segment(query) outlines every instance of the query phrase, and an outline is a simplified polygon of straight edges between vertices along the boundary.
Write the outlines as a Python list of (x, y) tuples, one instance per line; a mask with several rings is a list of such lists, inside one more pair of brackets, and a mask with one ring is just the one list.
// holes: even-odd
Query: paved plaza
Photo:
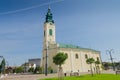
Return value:
[[(25, 75), (21, 74), (15, 74), (9, 75), (3, 78), (0, 78), (0, 80), (36, 80), (46, 78), (51, 78), (59, 76), (56, 74), (58, 73), (54, 74), (48, 74), (48, 76), (46, 76), (43, 74), (23, 74)], [(107, 73), (111, 74), (115, 74), (115, 72), (113, 71), (103, 71), (100, 73), (109, 74)], [(80, 73), (80, 75), (91, 74), (89, 73)]]
[(1, 80), (36, 80), (40, 79), (47, 78), (57, 77), (57, 74), (48, 74), (48, 76), (46, 76), (43, 74), (29, 75), (19, 75), (21, 74), (17, 75), (19, 74), (15, 74), (13, 75), (9, 75), (5, 77), (0, 79)]

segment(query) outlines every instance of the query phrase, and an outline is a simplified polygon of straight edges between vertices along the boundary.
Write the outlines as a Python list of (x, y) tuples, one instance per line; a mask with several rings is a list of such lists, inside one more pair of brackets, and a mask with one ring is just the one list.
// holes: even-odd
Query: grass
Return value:
[[(110, 74), (101, 74), (99, 75), (95, 75), (92, 77), (91, 75), (87, 75), (77, 76), (73, 76), (69, 77), (71, 76), (67, 77), (64, 77), (64, 80), (120, 80), (120, 75)], [(46, 79), (41, 79), (44, 80), (58, 80), (58, 78), (48, 78)]]

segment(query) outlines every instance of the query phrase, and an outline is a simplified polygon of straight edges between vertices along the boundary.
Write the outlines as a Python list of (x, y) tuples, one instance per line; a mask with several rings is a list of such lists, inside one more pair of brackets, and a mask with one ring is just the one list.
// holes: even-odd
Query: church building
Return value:
[[(42, 66), (45, 72), (46, 64), (48, 69), (48, 67), (51, 67), (53, 71), (53, 72), (57, 72), (58, 70), (58, 66), (53, 63), (53, 55), (54, 57), (57, 53), (62, 52), (63, 52), (68, 55), (68, 57), (64, 64), (62, 65), (63, 71), (64, 72), (86, 72), (90, 71), (90, 65), (86, 63), (86, 60), (89, 58), (94, 58), (96, 62), (98, 59), (101, 63), (101, 60), (100, 51), (99, 51), (92, 49), (86, 48), (82, 48), (82, 47), (70, 44), (65, 44), (57, 43), (56, 38), (55, 23), (53, 19), (53, 16), (51, 12), (51, 10), (49, 7), (47, 14), (46, 13), (46, 18), (44, 24), (44, 34), (43, 43), (42, 58), (41, 57), (42, 61)], [(93, 70), (95, 70), (95, 64), (91, 65), (93, 66)]]

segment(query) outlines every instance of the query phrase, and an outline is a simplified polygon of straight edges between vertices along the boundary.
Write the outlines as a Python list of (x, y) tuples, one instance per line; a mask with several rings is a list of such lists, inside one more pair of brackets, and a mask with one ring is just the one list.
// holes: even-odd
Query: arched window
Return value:
[(85, 58), (88, 59), (88, 55), (86, 54), (85, 53)]
[(78, 59), (78, 54), (75, 54), (75, 58)]
[(97, 57), (97, 61), (99, 61), (99, 57)]
[(49, 35), (52, 36), (52, 29), (49, 29)]

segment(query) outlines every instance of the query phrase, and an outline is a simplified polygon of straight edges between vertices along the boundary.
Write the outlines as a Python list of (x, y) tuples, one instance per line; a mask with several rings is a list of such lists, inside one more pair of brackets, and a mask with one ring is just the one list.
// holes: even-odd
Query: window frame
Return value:
[(78, 59), (79, 57), (77, 53), (75, 55), (75, 59)]
[(51, 29), (49, 29), (49, 35), (52, 36), (53, 34), (53, 30)]
[(88, 59), (88, 55), (86, 53), (85, 55), (85, 59)]

